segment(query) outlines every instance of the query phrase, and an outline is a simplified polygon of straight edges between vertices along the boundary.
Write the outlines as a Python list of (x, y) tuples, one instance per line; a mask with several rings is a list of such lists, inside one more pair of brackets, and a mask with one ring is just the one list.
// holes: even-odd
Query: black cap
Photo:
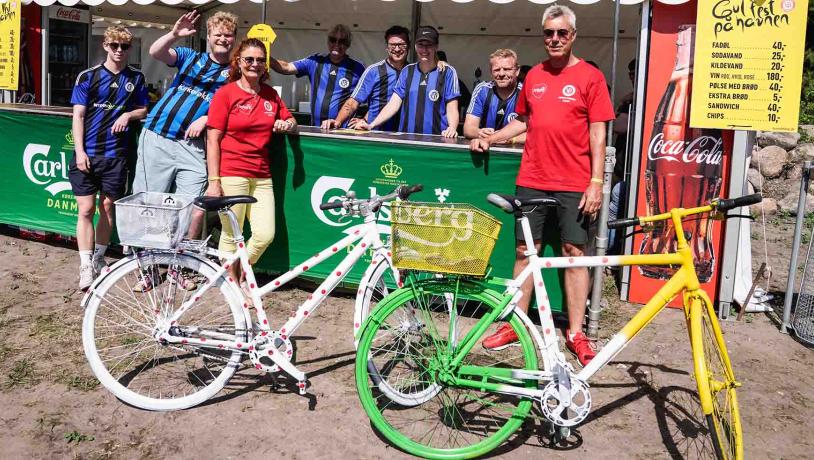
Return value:
[(426, 41), (430, 41), (436, 45), (439, 43), (439, 33), (434, 27), (430, 26), (420, 26), (417, 30), (415, 38), (416, 43), (423, 40)]

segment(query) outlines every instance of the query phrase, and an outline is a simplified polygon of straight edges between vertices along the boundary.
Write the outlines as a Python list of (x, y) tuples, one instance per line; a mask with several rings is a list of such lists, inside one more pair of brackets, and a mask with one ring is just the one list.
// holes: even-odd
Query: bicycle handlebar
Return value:
[(398, 198), (404, 200), (412, 194), (423, 190), (423, 184), (417, 184), (413, 185), (401, 185), (397, 187), (389, 194), (382, 196), (375, 196), (368, 199), (355, 199), (355, 196), (349, 192), (347, 196), (340, 200), (327, 203), (323, 203), (319, 205), (319, 210), (343, 209), (341, 208), (350, 209), (356, 207), (362, 203), (367, 203), (370, 210), (375, 211), (385, 202)]
[[(731, 209), (737, 208), (758, 203), (762, 201), (762, 196), (759, 194), (753, 194), (730, 199), (716, 199), (706, 205), (694, 208), (682, 209), (680, 213), (682, 218), (692, 215), (715, 211), (725, 212)], [(646, 223), (656, 222), (671, 219), (672, 215), (670, 211), (659, 215), (628, 218), (613, 220), (608, 222), (608, 228), (620, 228), (639, 225)]]

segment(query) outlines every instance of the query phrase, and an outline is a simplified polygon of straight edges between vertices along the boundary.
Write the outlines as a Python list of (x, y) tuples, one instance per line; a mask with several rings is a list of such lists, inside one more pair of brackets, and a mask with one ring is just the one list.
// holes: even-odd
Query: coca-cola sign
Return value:
[(652, 161), (665, 160), (669, 162), (681, 161), (685, 163), (692, 163), (714, 165), (720, 164), (723, 156), (723, 140), (719, 137), (703, 135), (696, 138), (690, 141), (678, 140), (664, 140), (664, 133), (658, 133), (651, 140), (648, 149), (648, 159)]
[(74, 8), (60, 6), (55, 8), (52, 6), (49, 10), (49, 18), (73, 22), (89, 23), (90, 18), (89, 11), (84, 9)]

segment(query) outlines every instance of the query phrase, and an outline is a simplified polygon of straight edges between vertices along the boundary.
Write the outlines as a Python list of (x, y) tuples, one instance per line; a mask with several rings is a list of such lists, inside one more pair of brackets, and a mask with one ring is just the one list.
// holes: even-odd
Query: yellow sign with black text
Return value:
[(797, 131), (798, 123), (808, 0), (698, 0), (690, 125), (697, 128), (779, 131)]
[[(257, 24), (252, 26), (247, 35), (248, 38), (255, 38), (264, 43), (266, 50), (267, 57), (271, 55), (270, 49), (277, 36), (273, 28), (265, 24)], [(267, 58), (267, 69), (269, 64), (269, 59)]]
[(18, 90), (20, 41), (21, 37), (20, 31), (21, 27), (21, 0), (9, 0), (0, 4), (0, 89), (5, 90)]

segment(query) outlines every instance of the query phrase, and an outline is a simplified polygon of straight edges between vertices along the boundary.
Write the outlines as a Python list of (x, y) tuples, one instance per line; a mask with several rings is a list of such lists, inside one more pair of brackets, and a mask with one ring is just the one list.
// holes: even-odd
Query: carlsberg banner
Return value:
[[(514, 258), (514, 218), (489, 205), (485, 198), (489, 192), (513, 193), (520, 157), (515, 154), (474, 155), (463, 149), (438, 146), (426, 147), (370, 141), (353, 138), (295, 136), (275, 136), (271, 162), (276, 204), (276, 233), (273, 243), (258, 263), (257, 270), (282, 273), (357, 229), (363, 220), (344, 218), (338, 210), (320, 211), (319, 204), (335, 200), (352, 189), (361, 198), (389, 193), (400, 184), (423, 184), (425, 190), (412, 196), (410, 200), (440, 203), (470, 203), (501, 220), (503, 228), (491, 259), (495, 276), (511, 277)], [(4, 133), (0, 156), (5, 177), (0, 186), (5, 203), (0, 209), (0, 222), (67, 235), (75, 235), (77, 208), (67, 177), (68, 165), (73, 154), (73, 141), (70, 131), (70, 118), (0, 111), (0, 132)], [(552, 304), (556, 309), (562, 302), (558, 273), (549, 270), (545, 276)], [(325, 277), (340, 259), (339, 255), (308, 271), (313, 278)], [(390, 236), (390, 208), (385, 206), (379, 214), (379, 228), (386, 240)], [(360, 262), (348, 276), (349, 282), (359, 282), (369, 256)], [(549, 227), (556, 234), (556, 224)]]

